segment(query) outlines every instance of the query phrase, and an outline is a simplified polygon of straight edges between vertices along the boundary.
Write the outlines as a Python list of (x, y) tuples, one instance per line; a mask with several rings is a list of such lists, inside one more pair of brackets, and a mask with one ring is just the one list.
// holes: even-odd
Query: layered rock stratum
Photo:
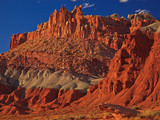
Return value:
[(20, 114), (39, 113), (49, 110), (53, 111), (63, 109), (67, 112), (74, 112), (81, 107), (86, 107), (87, 110), (92, 110), (92, 108), (104, 102), (126, 106), (131, 105), (143, 105), (144, 107), (148, 107), (153, 104), (159, 102), (159, 76), (160, 72), (159, 57), (160, 26), (160, 22), (148, 13), (141, 13), (129, 15), (127, 19), (120, 17), (117, 13), (106, 17), (89, 15), (85, 16), (83, 15), (81, 6), (75, 6), (74, 10), (70, 12), (63, 6), (58, 13), (57, 9), (51, 14), (48, 21), (37, 26), (37, 30), (32, 32), (12, 35), (11, 39), (10, 48), (8, 52), (0, 54), (0, 84), (1, 88), (0, 95), (0, 115)]

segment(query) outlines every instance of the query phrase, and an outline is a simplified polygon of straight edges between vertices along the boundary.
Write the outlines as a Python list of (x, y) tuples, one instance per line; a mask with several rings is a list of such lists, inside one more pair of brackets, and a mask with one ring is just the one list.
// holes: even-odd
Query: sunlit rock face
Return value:
[(140, 12), (142, 13), (134, 14), (129, 14), (128, 17), (128, 21), (129, 19), (131, 23), (130, 32), (132, 32), (142, 27), (146, 26), (155, 22), (158, 22), (158, 20), (148, 13), (146, 13)]
[(10, 47), (9, 51), (0, 55), (0, 85), (1, 89), (0, 94), (0, 115), (39, 113), (49, 110), (59, 110), (67, 106), (70, 107), (72, 112), (77, 108), (82, 107), (88, 109), (92, 109), (94, 105), (97, 106), (101, 103), (105, 102), (122, 105), (133, 105), (142, 104), (146, 106), (159, 101), (159, 88), (160, 84), (159, 79), (160, 69), (159, 58), (160, 48), (159, 50), (160, 38), (160, 23), (148, 13), (142, 13), (129, 15), (127, 20), (117, 14), (114, 14), (106, 17), (89, 15), (85, 16), (83, 15), (81, 6), (75, 6), (74, 10), (70, 12), (63, 6), (58, 13), (57, 9), (51, 14), (48, 21), (37, 26), (37, 30), (32, 32), (19, 34), (14, 34), (11, 39)]
[(39, 25), (37, 25), (37, 30), (33, 32), (25, 33), (25, 37), (24, 34), (19, 34), (13, 35), (11, 39), (10, 50), (23, 43), (26, 41), (30, 40), (41, 39), (45, 37), (63, 38), (76, 39), (83, 39), (98, 40), (104, 42), (105, 44), (110, 46), (111, 48), (118, 49), (122, 46), (123, 38), (124, 38), (123, 34), (125, 34), (129, 32), (129, 28), (130, 22), (124, 19), (125, 18), (120, 18), (119, 15), (115, 14), (112, 15), (107, 17), (89, 15), (85, 16), (83, 15), (81, 6), (75, 6), (74, 11), (70, 12), (64, 7), (61, 8), (59, 12), (56, 9), (50, 16), (48, 22), (43, 23)]

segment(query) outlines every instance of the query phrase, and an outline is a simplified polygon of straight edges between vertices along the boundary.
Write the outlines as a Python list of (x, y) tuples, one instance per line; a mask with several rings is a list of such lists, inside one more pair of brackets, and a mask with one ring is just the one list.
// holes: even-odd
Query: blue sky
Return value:
[(11, 39), (12, 34), (27, 32), (35, 31), (38, 24), (49, 21), (48, 20), (49, 16), (56, 8), (59, 12), (59, 10), (63, 5), (70, 11), (72, 11), (75, 5), (82, 5), (84, 15), (99, 15), (106, 16), (110, 15), (114, 13), (118, 13), (121, 16), (127, 17), (128, 14), (132, 14), (141, 10), (146, 11), (153, 15), (156, 18), (160, 20), (160, 0), (0, 0), (0, 54), (9, 50), (10, 39)]

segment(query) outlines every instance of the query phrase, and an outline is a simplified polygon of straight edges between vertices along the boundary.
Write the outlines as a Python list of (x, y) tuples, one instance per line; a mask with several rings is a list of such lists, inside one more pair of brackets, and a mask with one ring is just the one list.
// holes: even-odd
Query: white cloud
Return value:
[(149, 13), (150, 11), (151, 10), (143, 9), (139, 9), (134, 12), (139, 13)]
[(76, 2), (78, 0), (71, 0), (72, 2)]
[(128, 0), (118, 0), (121, 2), (128, 2)]
[(82, 7), (83, 9), (92, 7), (96, 4), (85, 3), (81, 6), (84, 6)]

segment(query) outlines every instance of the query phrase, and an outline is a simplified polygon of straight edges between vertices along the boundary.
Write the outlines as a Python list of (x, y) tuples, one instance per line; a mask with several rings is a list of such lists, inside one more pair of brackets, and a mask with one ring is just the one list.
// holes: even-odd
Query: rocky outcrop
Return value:
[(155, 32), (160, 32), (160, 22), (156, 22), (156, 23), (151, 24), (147, 26), (143, 27), (140, 28), (141, 31), (151, 31), (157, 33)]
[[(154, 32), (158, 30), (156, 30), (152, 28), (153, 31), (142, 31), (138, 30), (128, 35), (126, 42), (126, 45), (117, 52), (111, 62), (107, 76), (103, 81), (98, 84), (98, 89), (94, 91), (99, 91), (99, 95), (100, 95), (104, 96), (104, 100), (105, 100), (111, 103), (125, 105), (136, 105), (140, 103), (148, 107), (155, 102), (159, 101), (159, 95), (157, 94), (159, 89), (159, 81), (160, 83), (159, 76), (160, 72), (159, 65), (159, 56), (158, 54), (160, 49), (159, 48), (160, 32)], [(155, 27), (155, 24), (151, 25), (147, 27)], [(157, 23), (157, 27), (156, 28), (159, 29), (159, 23)]]
[(129, 19), (131, 23), (130, 32), (132, 32), (142, 27), (146, 26), (155, 22), (158, 22), (158, 20), (148, 13), (137, 13), (139, 14), (134, 14), (128, 15), (128, 21)]
[[(128, 35), (128, 39), (126, 41), (126, 46), (125, 46), (115, 54), (115, 56), (113, 59), (109, 68), (108, 78), (107, 78), (104, 80), (103, 89), (105, 93), (112, 92), (115, 94), (116, 94), (123, 90), (123, 89), (127, 89), (131, 87), (134, 83), (137, 78), (139, 73), (142, 69), (145, 61), (148, 56), (154, 41), (153, 40), (153, 34), (151, 33), (144, 33), (138, 30), (139, 31), (136, 31), (130, 35)], [(106, 83), (109, 86), (107, 87), (106, 88)]]
[(114, 56), (115, 50), (112, 49), (107, 46), (102, 42), (96, 40), (92, 41), (89, 39), (86, 40), (82, 39), (67, 39), (61, 38), (57, 39), (53, 38), (46, 38), (42, 40), (37, 41), (39, 40), (28, 41), (23, 44), (26, 47), (20, 46), (18, 47), (9, 52), (5, 55), (6, 59), (8, 59), (8, 62), (6, 63), (8, 67), (15, 66), (19, 66), (33, 68), (35, 69), (40, 68), (49, 68), (55, 70), (55, 71), (60, 70), (74, 72), (86, 74), (92, 74), (98, 76), (104, 76), (106, 75), (110, 59)]
[(80, 98), (85, 95), (85, 93), (78, 91), (74, 90), (70, 90), (65, 92), (61, 95), (59, 93), (60, 91), (55, 89), (47, 88), (31, 88), (27, 90), (26, 90), (23, 88), (18, 87), (18, 88), (13, 91), (12, 93), (8, 93), (0, 95), (0, 114), (3, 115), (9, 115), (13, 114), (17, 115), (22, 114), (26, 114), (33, 113), (42, 112), (46, 110), (51, 110), (60, 108), (64, 107), (68, 105), (72, 102), (79, 99)]
[(74, 90), (68, 90), (70, 91), (63, 92), (63, 94), (59, 96), (56, 100), (55, 100), (50, 104), (59, 104), (60, 106), (58, 107), (62, 108), (67, 106), (72, 103), (72, 102), (77, 100), (85, 95), (85, 93), (80, 91)]
[(145, 12), (142, 12), (134, 14), (129, 14), (128, 17), (129, 20), (133, 20), (131, 19), (138, 20), (150, 21), (154, 21), (158, 20), (155, 18), (150, 14), (146, 12), (144, 13)]
[(113, 14), (109, 17), (116, 19), (121, 19), (121, 17), (117, 14), (115, 13)]
[(159, 21), (156, 19), (148, 13), (141, 13), (128, 15), (128, 20), (121, 18), (118, 14), (114, 14), (110, 16), (105, 17), (99, 16), (95, 16), (91, 15), (85, 16), (83, 15), (81, 6), (75, 6), (74, 10), (70, 13), (64, 6), (60, 9), (59, 13), (56, 9), (50, 16), (48, 22), (42, 23), (39, 25), (37, 25), (37, 30), (32, 32), (13, 35), (11, 39), (10, 48), (10, 50), (25, 42), (25, 41), (43, 39), (44, 37), (51, 38), (49, 37), (59, 38), (80, 39), (85, 39), (98, 40), (103, 42), (107, 45), (116, 50), (120, 49), (123, 43), (124, 39), (124, 34), (137, 30), (138, 28), (146, 26), (150, 24)]
[(110, 104), (104, 103), (106, 104), (101, 104), (99, 105), (99, 109), (112, 114), (115, 118), (117, 120), (123, 119), (125, 117), (131, 117), (135, 116), (141, 112), (135, 110), (123, 107), (119, 105)]
[[(135, 29), (133, 26), (137, 29), (142, 26), (148, 25), (148, 24), (156, 21), (151, 15), (146, 13), (142, 14), (142, 13), (128, 16), (128, 20), (119, 17), (119, 15), (115, 14), (106, 17), (89, 15), (84, 17), (81, 6), (75, 6), (74, 11), (70, 12), (64, 7), (61, 8), (59, 12), (56, 9), (50, 16), (48, 22), (43, 23), (37, 26), (37, 30), (32, 32), (14, 35), (12, 37), (11, 44), (11, 48), (18, 48), (12, 50), (6, 55), (6, 59), (8, 59), (7, 66), (22, 66), (36, 68), (50, 68), (55, 70), (64, 70), (86, 74), (93, 74), (97, 76), (106, 76), (110, 62), (114, 55), (115, 51), (119, 49), (126, 44), (126, 34), (130, 32), (129, 28), (131, 24), (131, 28)], [(138, 22), (132, 24), (132, 20), (138, 20), (141, 22), (146, 22), (147, 24), (139, 25), (134, 25), (138, 23)], [(24, 43), (22, 47), (17, 47), (15, 47), (22, 43)]]
[[(160, 26), (157, 22), (155, 26), (155, 24), (147, 26), (149, 28), (153, 30), (154, 31), (146, 30), (139, 30), (135, 31), (130, 34), (128, 34), (126, 41), (126, 45), (117, 52), (112, 60), (110, 65), (108, 74), (104, 80), (99, 82), (97, 87), (96, 85), (90, 87), (88, 94), (72, 104), (73, 107), (75, 107), (77, 103), (79, 106), (97, 105), (100, 103), (108, 103), (121, 105), (125, 106), (132, 105), (141, 105), (144, 107), (151, 107), (158, 103), (159, 103), (159, 99), (160, 97), (158, 93), (159, 89), (160, 79), (159, 80), (160, 69), (159, 58), (160, 60), (159, 53), (158, 55), (160, 48), (159, 50), (160, 33), (158, 30)], [(152, 28), (157, 28), (155, 29)]]
[[(33, 32), (29, 32), (27, 35), (26, 33), (13, 35), (11, 39), (11, 41), (10, 50), (23, 43), (26, 41), (42, 39), (45, 37), (63, 38), (76, 39), (86, 39), (97, 40), (105, 42), (106, 44), (115, 49), (119, 49), (122, 45), (123, 40), (124, 38), (123, 34), (129, 33), (129, 25), (130, 25), (128, 21), (117, 16), (119, 15), (115, 14), (111, 16), (106, 17), (98, 16), (91, 16), (93, 15), (87, 16), (83, 16), (82, 10), (81, 6), (75, 6), (74, 11), (70, 12), (64, 7), (61, 8), (59, 12), (56, 9), (50, 16), (48, 22), (43, 23), (37, 26), (37, 30)], [(115, 33), (115, 37), (117, 37), (117, 33), (120, 40), (117, 43), (117, 39), (113, 38)], [(110, 36), (110, 43), (106, 42), (106, 37)], [(113, 45), (110, 46), (111, 41)]]
[(11, 38), (10, 46), (10, 50), (18, 46), (26, 41), (27, 41), (27, 33), (23, 33), (21, 34), (13, 34)]
[[(6, 63), (8, 67), (13, 66), (18, 66), (36, 68), (50, 68), (56, 71), (60, 69), (60, 70), (64, 70), (86, 74), (90, 74), (103, 77), (107, 74), (107, 70), (110, 63), (110, 59), (112, 59), (114, 55), (115, 51), (121, 48), (121, 46), (125, 44), (124, 39), (126, 35), (125, 34), (129, 33), (129, 29), (130, 23), (126, 19), (118, 17), (118, 15), (116, 14), (107, 17), (97, 16), (90, 15), (86, 16), (83, 15), (81, 6), (75, 6), (74, 11), (70, 12), (64, 7), (61, 8), (59, 12), (56, 10), (49, 16), (49, 21), (43, 24), (37, 25), (37, 30), (32, 32), (21, 34), (13, 35), (12, 37), (10, 49), (12, 49), (5, 56), (8, 62)], [(22, 42), (23, 46), (19, 46)]]

